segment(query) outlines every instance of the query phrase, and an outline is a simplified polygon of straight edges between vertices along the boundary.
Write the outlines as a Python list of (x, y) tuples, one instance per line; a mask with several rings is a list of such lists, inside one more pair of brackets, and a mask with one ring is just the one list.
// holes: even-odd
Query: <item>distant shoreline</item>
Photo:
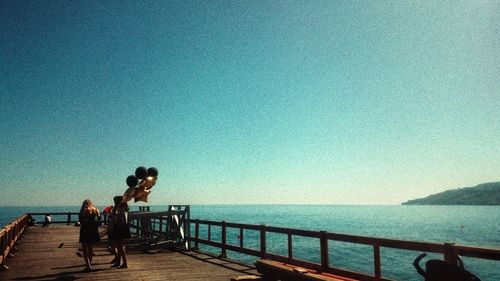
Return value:
[(461, 206), (459, 205), (472, 206), (500, 206), (500, 182), (491, 182), (477, 185), (473, 187), (467, 187), (449, 190), (439, 193), (430, 195), (424, 198), (410, 200), (402, 203), (401, 205), (438, 205), (449, 206), (454, 205)]

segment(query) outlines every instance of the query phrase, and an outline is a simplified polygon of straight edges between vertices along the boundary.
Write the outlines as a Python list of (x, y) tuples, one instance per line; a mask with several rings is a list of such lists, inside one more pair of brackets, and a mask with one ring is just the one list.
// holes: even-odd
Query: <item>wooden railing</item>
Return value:
[[(335, 274), (361, 280), (389, 280), (382, 277), (380, 253), (381, 248), (388, 248), (436, 253), (443, 254), (443, 259), (453, 264), (457, 264), (457, 255), (492, 260), (500, 260), (500, 249), (481, 248), (456, 245), (449, 243), (442, 244), (378, 238), (332, 233), (321, 231), (315, 231), (259, 225), (210, 221), (206, 220), (192, 220), (194, 227), (194, 236), (190, 239), (194, 244), (195, 249), (199, 248), (200, 243), (221, 249), (220, 257), (225, 257), (228, 250), (261, 258), (274, 260), (323, 272)], [(338, 241), (371, 246), (373, 250), (373, 274), (368, 274), (332, 267), (329, 260), (329, 241)], [(294, 257), (293, 248), (293, 239), (296, 236), (319, 239), (320, 257), (320, 263), (298, 259)], [(287, 238), (287, 256), (280, 255), (268, 252), (266, 237), (268, 233), (284, 234)], [(252, 230), (259, 232), (259, 250), (245, 247), (244, 230)], [(227, 234), (229, 227), (239, 231), (239, 241), (238, 245), (227, 243)], [(213, 240), (212, 226), (220, 227), (220, 239)], [(200, 225), (207, 225), (206, 239), (200, 238)]]
[[(133, 211), (129, 213), (129, 225), (133, 233), (141, 238), (159, 241), (169, 239), (181, 243), (186, 243), (190, 236), (189, 222), (190, 216), (190, 205), (169, 205), (167, 211), (159, 212), (151, 212), (149, 207), (141, 207), (139, 211)], [(51, 223), (60, 224), (65, 223), (69, 225), (78, 221), (79, 212), (63, 212), (45, 213), (29, 213), (26, 215), (36, 219), (38, 224), (43, 224), (45, 215), (50, 215), (52, 219)], [(104, 223), (105, 229), (110, 214), (101, 213), (101, 219)]]
[[(135, 230), (138, 237), (157, 241), (169, 239), (189, 249), (192, 242), (195, 249), (199, 248), (199, 243), (221, 249), (220, 256), (226, 258), (228, 250), (256, 257), (282, 262), (323, 272), (335, 274), (362, 280), (389, 280), (382, 277), (380, 252), (381, 248), (387, 248), (435, 253), (442, 254), (444, 260), (457, 265), (458, 256), (492, 260), (500, 260), (500, 249), (485, 248), (457, 245), (450, 243), (431, 243), (379, 238), (333, 233), (322, 231), (316, 231), (260, 225), (211, 221), (205, 220), (190, 220), (189, 205), (174, 205), (164, 212), (130, 212), (130, 227)], [(362, 273), (334, 267), (330, 265), (329, 241), (337, 241), (371, 246), (373, 257), (373, 274)], [(28, 213), (18, 218), (0, 230), (0, 264), (3, 264), (6, 259), (28, 224), (29, 217), (43, 216), (47, 213)], [(319, 243), (319, 263), (295, 258), (293, 250), (293, 241), (296, 236), (317, 239)], [(287, 255), (281, 255), (268, 251), (267, 236), (271, 233), (286, 235), (287, 249)], [(78, 213), (72, 212), (60, 212), (58, 213), (50, 213), (53, 219), (51, 223), (63, 223), (70, 224), (78, 221)], [(255, 231), (258, 235), (257, 241), (253, 241), (258, 247), (251, 248), (246, 246), (251, 238), (245, 237), (245, 230)], [(237, 244), (228, 243), (227, 234), (229, 229), (235, 230), (239, 233)], [(201, 224), (207, 227), (206, 238), (201, 238), (200, 231)], [(212, 227), (220, 228), (220, 234), (212, 231)], [(194, 235), (191, 237), (191, 227), (194, 227)], [(213, 239), (214, 233), (220, 236)], [(62, 217), (65, 219), (56, 219)]]
[(4, 227), (4, 228), (0, 230), (0, 264), (4, 268), (4, 263), (6, 259), (12, 253), (10, 253), (14, 248), (15, 243), (19, 240), (25, 229), (28, 223), (28, 215), (25, 214)]
[(189, 229), (190, 212), (190, 205), (170, 205), (167, 211), (159, 212), (151, 212), (147, 209), (137, 212), (129, 212), (129, 223), (130, 227), (137, 237), (144, 240), (148, 240), (153, 243), (158, 243), (162, 241), (169, 241), (175, 244), (184, 246), (187, 250), (189, 246), (190, 228)]
[(28, 213), (27, 215), (32, 217), (36, 219), (37, 223), (43, 223), (45, 215), (50, 215), (52, 219), (51, 223), (60, 224), (61, 224), (65, 223), (69, 225), (70, 224), (75, 223), (78, 221), (78, 217), (79, 213), (77, 212), (56, 212), (54, 213)]

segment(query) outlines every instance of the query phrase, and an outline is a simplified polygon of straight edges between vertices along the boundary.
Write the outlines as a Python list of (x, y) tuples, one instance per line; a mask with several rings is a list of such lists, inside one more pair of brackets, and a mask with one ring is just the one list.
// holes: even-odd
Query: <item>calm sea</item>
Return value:
[[(451, 242), (464, 245), (500, 248), (500, 206), (361, 206), (329, 205), (193, 205), (191, 209), (191, 218), (255, 224), (262, 224), (311, 230), (322, 230), (330, 232), (428, 242)], [(373, 253), (371, 247), (354, 245), (347, 243), (329, 242), (330, 264), (335, 266), (368, 273), (373, 272)], [(382, 274), (386, 277), (403, 281), (424, 280), (416, 272), (412, 265), (414, 259), (420, 252), (396, 250), (381, 248)], [(484, 281), (500, 281), (500, 261), (487, 261), (471, 258), (464, 258), (465, 267)], [(0, 207), (0, 225), (4, 225), (24, 212), (55, 212), (78, 211), (79, 207)], [(319, 262), (319, 240), (296, 237), (294, 241), (294, 257)], [(268, 251), (286, 256), (287, 236), (271, 235), (267, 237)], [(228, 257), (251, 263), (256, 259), (229, 251)], [(227, 241), (237, 245), (238, 233), (229, 231)], [(258, 236), (255, 232), (256, 239), (254, 243), (245, 238), (245, 245), (258, 247)], [(166, 206), (152, 206), (152, 210), (157, 211), (166, 210)], [(221, 251), (208, 246), (202, 249), (217, 252)], [(430, 258), (442, 258), (437, 255), (429, 254)], [(214, 232), (212, 238), (218, 236)]]

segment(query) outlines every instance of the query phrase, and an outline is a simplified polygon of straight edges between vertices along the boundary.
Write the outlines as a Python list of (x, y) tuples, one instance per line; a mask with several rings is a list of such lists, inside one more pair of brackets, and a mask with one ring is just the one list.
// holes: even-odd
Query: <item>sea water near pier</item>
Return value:
[[(442, 243), (447, 242), (472, 246), (500, 248), (500, 206), (358, 206), (336, 205), (191, 205), (191, 219), (198, 219), (267, 225), (347, 234), (405, 240)], [(371, 246), (329, 241), (330, 265), (368, 273), (373, 272), (373, 254)], [(420, 252), (381, 248), (382, 275), (386, 277), (403, 281), (424, 280), (416, 272), (412, 265), (414, 259)], [(463, 257), (466, 268), (485, 281), (500, 281), (500, 261), (490, 261)], [(72, 207), (0, 207), (0, 225), (4, 225), (26, 212), (78, 212), (79, 206)], [(318, 239), (294, 237), (294, 257), (320, 263)], [(268, 251), (287, 256), (287, 243), (286, 236), (268, 234), (267, 240)], [(245, 246), (259, 249), (258, 233), (250, 233), (245, 239)], [(254, 262), (256, 258), (228, 251), (229, 257), (248, 263)], [(238, 245), (238, 231), (228, 231), (228, 243)], [(166, 210), (167, 206), (151, 206), (152, 211)], [(216, 241), (220, 239), (215, 227), (211, 238)], [(221, 250), (207, 246), (201, 248), (218, 253)], [(429, 254), (430, 258), (443, 258), (439, 255)], [(202, 227), (200, 236), (204, 235)], [(132, 210), (138, 206), (132, 205)]]

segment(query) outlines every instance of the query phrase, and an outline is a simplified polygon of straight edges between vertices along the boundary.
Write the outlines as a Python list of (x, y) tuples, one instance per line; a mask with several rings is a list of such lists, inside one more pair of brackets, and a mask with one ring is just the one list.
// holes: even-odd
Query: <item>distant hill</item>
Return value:
[(402, 205), (500, 205), (500, 182), (483, 183), (473, 187), (468, 187), (449, 190), (439, 193), (430, 195), (424, 198), (412, 200), (402, 203)]

